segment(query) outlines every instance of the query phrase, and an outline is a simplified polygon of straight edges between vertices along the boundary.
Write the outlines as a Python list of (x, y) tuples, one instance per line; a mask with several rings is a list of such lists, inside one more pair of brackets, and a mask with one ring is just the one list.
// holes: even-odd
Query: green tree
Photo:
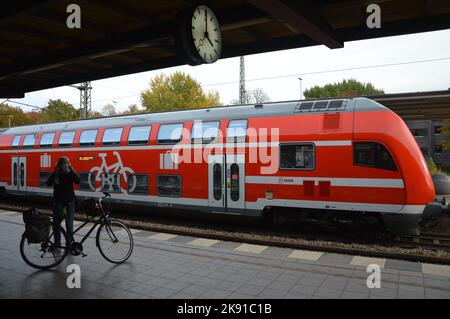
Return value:
[(205, 93), (199, 83), (189, 75), (182, 72), (176, 72), (169, 76), (161, 73), (151, 80), (149, 89), (141, 92), (141, 103), (145, 109), (152, 112), (159, 111), (190, 109), (220, 105), (220, 98), (218, 92), (212, 91)]
[(14, 107), (9, 105), (3, 102), (0, 106), (0, 128), (4, 128), (23, 125), (27, 125), (36, 123), (34, 120), (25, 113), (24, 113), (20, 107)]
[(52, 100), (50, 99), (46, 107), (42, 109), (41, 114), (42, 112), (42, 119), (43, 123), (55, 122), (68, 121), (74, 120), (79, 118), (79, 112), (74, 106), (67, 102), (60, 100), (62, 99)]
[(347, 97), (365, 95), (379, 95), (384, 94), (384, 91), (380, 89), (376, 89), (371, 83), (362, 83), (354, 79), (350, 79), (348, 80), (344, 80), (341, 82), (326, 85), (321, 87), (319, 86), (315, 86), (311, 88), (304, 91), (304, 94), (307, 99), (336, 98), (334, 97)]

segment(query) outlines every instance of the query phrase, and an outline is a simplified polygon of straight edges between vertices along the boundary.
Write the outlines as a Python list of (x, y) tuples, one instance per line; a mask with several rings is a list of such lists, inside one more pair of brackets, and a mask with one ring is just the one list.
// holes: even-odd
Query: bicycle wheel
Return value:
[(58, 226), (61, 232), (61, 245), (56, 246), (54, 242), (54, 238), (53, 229), (51, 231), (48, 239), (40, 243), (29, 243), (24, 232), (20, 244), (20, 252), (23, 259), (28, 265), (34, 268), (39, 269), (48, 269), (54, 267), (60, 263), (64, 260), (68, 253), (67, 240), (67, 236), (65, 230), (60, 226)]
[(128, 227), (118, 220), (110, 219), (100, 226), (97, 232), (96, 238), (97, 246), (102, 256), (111, 263), (117, 263), (117, 264), (125, 262), (132, 254), (134, 244), (133, 237)]

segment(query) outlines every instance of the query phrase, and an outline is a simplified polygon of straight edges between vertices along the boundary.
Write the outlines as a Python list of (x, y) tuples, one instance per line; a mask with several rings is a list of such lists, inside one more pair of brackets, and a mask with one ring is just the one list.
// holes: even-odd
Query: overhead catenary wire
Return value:
[[(246, 82), (259, 81), (276, 79), (283, 78), (294, 77), (298, 78), (300, 76), (320, 74), (338, 72), (357, 70), (366, 69), (387, 67), (424, 63), (442, 61), (450, 60), (450, 57), (444, 57), (440, 58), (429, 59), (410, 61), (400, 62), (381, 64), (361, 66), (352, 67), (335, 69), (324, 70), (308, 72), (295, 73), (289, 74), (269, 76), (267, 77), (254, 78), (246, 79)], [(217, 86), (225, 85), (238, 84), (240, 80), (234, 80), (232, 81), (203, 84), (202, 87)], [(134, 97), (140, 95), (140, 93), (136, 93), (138, 94), (131, 95), (112, 97), (105, 99), (94, 100), (93, 102), (99, 102), (114, 99), (118, 99)]]
[[(268, 77), (263, 77), (250, 79), (246, 79), (246, 82), (255, 81), (268, 80), (281, 78), (292, 77), (297, 77), (301, 75), (311, 75), (327, 73), (347, 71), (372, 68), (387, 67), (403, 65), (412, 64), (431, 62), (450, 60), (450, 57), (445, 57), (443, 58), (429, 59), (425, 60), (421, 60), (402, 62), (383, 64), (371, 65), (346, 68), (334, 69), (318, 71), (310, 72), (305, 72), (289, 74), (272, 76)], [(201, 86), (214, 86), (234, 84), (240, 81), (229, 81), (227, 82), (223, 82), (206, 84)]]
[[(390, 63), (370, 65), (342, 68), (325, 70), (306, 72), (301, 72), (301, 76), (338, 72), (367, 69), (389, 67), (406, 65), (413, 64), (425, 63), (443, 61), (450, 60), (450, 57), (442, 57), (438, 58), (419, 60)], [(300, 76), (300, 73), (293, 73), (289, 74), (286, 74), (255, 78), (246, 79), (246, 82), (261, 81), (292, 77), (296, 77)], [(141, 92), (135, 94), (122, 96), (116, 96), (100, 99), (92, 100), (92, 103), (94, 103), (116, 99), (120, 99), (129, 98), (133, 97), (140, 96)], [(235, 80), (231, 81), (214, 83), (209, 83), (201, 85), (202, 87), (219, 86), (225, 85), (238, 84), (240, 80)], [(44, 107), (40, 107), (33, 105), (9, 100), (10, 103), (14, 103), (35, 108), (41, 109)], [(100, 84), (94, 84), (116, 90), (120, 89)], [(121, 88), (120, 90), (125, 91), (132, 92)]]
[(35, 105), (33, 105), (26, 103), (20, 102), (9, 100), (8, 102), (17, 104), (25, 106), (30, 106), (28, 107), (36, 108), (41, 110), (45, 108), (44, 107), (40, 107)]

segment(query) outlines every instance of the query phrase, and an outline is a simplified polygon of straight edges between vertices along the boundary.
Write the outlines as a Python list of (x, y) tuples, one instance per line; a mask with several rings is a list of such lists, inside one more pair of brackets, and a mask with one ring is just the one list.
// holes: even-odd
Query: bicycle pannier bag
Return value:
[(45, 241), (49, 236), (50, 230), (50, 226), (51, 222), (49, 217), (40, 213), (34, 208), (28, 210), (23, 213), (23, 218), (25, 225), (25, 235), (29, 243), (39, 243)]

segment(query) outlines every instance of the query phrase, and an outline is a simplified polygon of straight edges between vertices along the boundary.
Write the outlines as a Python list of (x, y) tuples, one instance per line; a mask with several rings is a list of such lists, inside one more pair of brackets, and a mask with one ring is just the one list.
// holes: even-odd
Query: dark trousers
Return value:
[[(66, 204), (62, 204), (60, 203), (54, 202), (53, 211), (53, 226), (60, 225), (63, 217), (63, 211), (66, 207), (67, 214), (65, 219), (66, 221), (66, 228), (68, 243), (64, 243), (67, 244), (73, 242), (73, 225), (75, 210), (75, 204), (76, 206), (75, 199), (70, 202)], [(55, 238), (55, 244), (60, 246), (61, 242), (61, 236), (59, 228), (53, 227), (54, 234)]]

